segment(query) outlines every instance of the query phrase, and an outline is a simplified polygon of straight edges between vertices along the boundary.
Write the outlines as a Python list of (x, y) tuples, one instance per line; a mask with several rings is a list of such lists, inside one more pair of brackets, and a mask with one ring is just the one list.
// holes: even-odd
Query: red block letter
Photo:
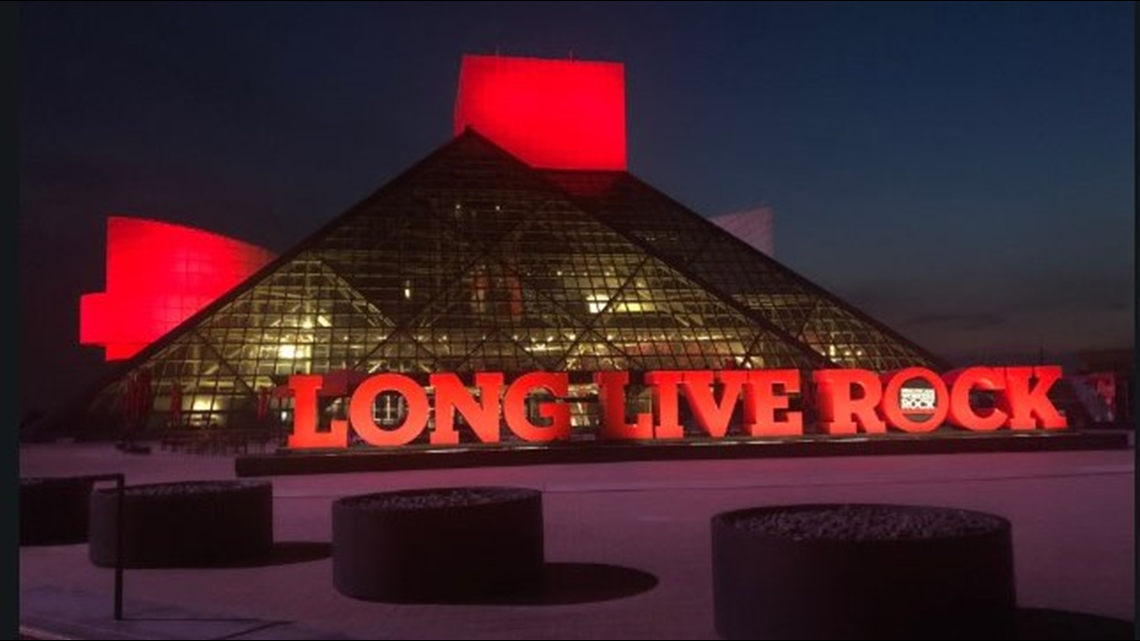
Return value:
[[(423, 388), (410, 378), (397, 374), (380, 374), (367, 379), (358, 387), (351, 400), (350, 409), (350, 416), (354, 429), (364, 441), (371, 445), (380, 447), (405, 445), (415, 439), (424, 429), (428, 420), (429, 406), (427, 396)], [(404, 422), (399, 426), (391, 430), (386, 430), (374, 423), (373, 412), (375, 400), (379, 394), (390, 391), (399, 393), (405, 398), (408, 409)]]
[(948, 414), (949, 421), (956, 426), (975, 431), (993, 431), (1006, 424), (1008, 416), (1005, 412), (995, 407), (984, 414), (980, 414), (974, 410), (970, 402), (970, 392), (975, 389), (984, 391), (1003, 390), (1005, 386), (1004, 370), (985, 367), (972, 367), (947, 373), (943, 378), (950, 389), (950, 402)]
[[(794, 370), (769, 370), (749, 371), (745, 387), (744, 422), (749, 434), (754, 437), (789, 436), (803, 435), (802, 413), (798, 411), (785, 411), (785, 421), (776, 421), (776, 410), (787, 410), (789, 403), (788, 394), (800, 393), (800, 371)], [(776, 385), (783, 386), (783, 394), (777, 394), (775, 390)]]
[[(885, 388), (882, 403), (882, 409), (888, 423), (895, 428), (910, 433), (922, 433), (931, 431), (942, 425), (948, 413), (947, 388), (943, 380), (929, 369), (913, 367), (901, 370), (889, 375), (889, 379)], [(921, 379), (930, 384), (933, 391), (934, 405), (931, 411), (909, 409), (901, 406), (901, 395), (904, 384), (913, 379)], [(908, 416), (912, 414), (931, 415), (927, 419), (920, 421), (913, 420)], [(919, 401), (929, 401), (929, 390), (920, 390), (916, 393), (924, 394), (927, 398), (920, 398)]]
[(455, 373), (442, 373), (430, 375), (430, 383), (435, 391), (435, 426), (429, 440), (434, 445), (453, 445), (459, 443), (459, 436), (454, 427), (454, 415), (457, 410), (466, 420), (481, 442), (494, 443), (500, 441), (500, 404), (499, 397), (504, 378), (501, 373), (476, 373), (475, 384), (480, 390), (480, 405)]
[(568, 393), (568, 374), (564, 372), (555, 373), (539, 372), (531, 372), (515, 380), (508, 389), (504, 401), (504, 412), (509, 427), (519, 437), (529, 442), (550, 442), (558, 440), (568, 440), (570, 436), (570, 408), (559, 400), (541, 403), (538, 408), (539, 415), (544, 419), (549, 420), (549, 425), (545, 426), (536, 425), (528, 419), (526, 411), (526, 399), (530, 392), (537, 389), (546, 389), (558, 399), (564, 398)]
[(723, 438), (726, 432), (739, 397), (741, 389), (748, 375), (747, 371), (721, 371), (716, 376), (723, 385), (720, 404), (716, 402), (713, 386), (713, 371), (689, 371), (684, 373), (684, 380), (682, 384), (686, 399), (700, 427), (712, 438)]
[(347, 427), (343, 421), (333, 421), (329, 432), (318, 432), (317, 395), (324, 378), (319, 375), (291, 375), (289, 379), (289, 388), (294, 394), (294, 422), (293, 431), (287, 439), (287, 448), (338, 448), (342, 449), (347, 447)]
[[(868, 433), (885, 433), (886, 425), (876, 413), (875, 408), (881, 399), (882, 387), (879, 377), (874, 372), (858, 369), (846, 370), (818, 370), (812, 374), (818, 388), (818, 404), (821, 422), (829, 434), (853, 435), (857, 433), (857, 425)], [(853, 385), (862, 390), (862, 397), (857, 399), (853, 398)]]
[(645, 379), (646, 383), (652, 387), (653, 409), (657, 420), (654, 436), (658, 439), (678, 439), (683, 438), (683, 430), (679, 423), (678, 414), (678, 386), (682, 380), (685, 373), (678, 371), (654, 371), (646, 374)]
[[(1047, 395), (1048, 390), (1062, 375), (1061, 368), (1056, 366), (1041, 366), (1033, 368), (1023, 367), (1005, 368), (1006, 384), (1006, 396), (1010, 410), (1009, 426), (1015, 430), (1026, 430), (1038, 427), (1046, 429), (1063, 429), (1067, 427), (1066, 418), (1059, 413)], [(1031, 385), (1031, 376), (1036, 376), (1036, 385)]]
[(639, 413), (635, 424), (626, 424), (625, 419), (625, 389), (629, 379), (628, 371), (611, 371), (595, 373), (595, 381), (599, 388), (599, 401), (603, 414), (602, 439), (628, 440), (651, 439), (653, 435), (653, 418), (651, 413)]

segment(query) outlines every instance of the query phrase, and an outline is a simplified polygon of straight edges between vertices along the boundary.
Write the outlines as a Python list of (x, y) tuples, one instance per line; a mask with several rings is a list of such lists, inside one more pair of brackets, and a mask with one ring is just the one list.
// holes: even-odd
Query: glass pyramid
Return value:
[[(576, 388), (589, 388), (593, 371), (619, 369), (636, 373), (665, 369), (860, 367), (882, 371), (908, 366), (940, 367), (936, 358), (626, 172), (545, 172), (531, 168), (469, 129), (336, 219), (126, 363), (81, 404), (78, 420), (90, 431), (120, 431), (125, 403), (145, 379), (150, 400), (146, 429), (273, 430), (289, 422), (292, 401), (279, 394), (290, 374), (325, 374), (327, 388), (382, 371), (407, 373), (425, 382), (429, 372), (502, 371), (511, 376), (534, 370), (569, 371)], [(575, 424), (588, 425), (597, 414), (592, 402), (575, 402)], [(330, 416), (343, 416), (343, 402), (329, 398), (322, 408)], [(376, 402), (379, 419), (391, 401), (382, 397)]]

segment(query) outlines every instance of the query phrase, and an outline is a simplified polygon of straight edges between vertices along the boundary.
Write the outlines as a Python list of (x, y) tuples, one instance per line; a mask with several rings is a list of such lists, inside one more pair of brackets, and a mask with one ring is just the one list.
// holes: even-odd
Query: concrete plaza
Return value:
[[(216, 569), (127, 570), (125, 584), (126, 622), (111, 621), (112, 571), (91, 566), (85, 545), (20, 548), (21, 619), (28, 627), (72, 638), (717, 638), (713, 627), (709, 519), (717, 512), (751, 506), (812, 502), (871, 502), (951, 506), (997, 513), (1013, 521), (1018, 605), (1132, 620), (1135, 607), (1134, 453), (1130, 450), (645, 462), (273, 477), (276, 539), (284, 550), (302, 551), (257, 567)], [(331, 540), (330, 503), (341, 496), (394, 489), (468, 484), (525, 486), (543, 490), (547, 559), (554, 579), (548, 596), (527, 601), (445, 605), (397, 605), (356, 601), (335, 592), (326, 544)], [(52, 444), (21, 447), (21, 477), (125, 472), (129, 484), (180, 480), (234, 478), (233, 458), (161, 453), (130, 456), (105, 445)]]

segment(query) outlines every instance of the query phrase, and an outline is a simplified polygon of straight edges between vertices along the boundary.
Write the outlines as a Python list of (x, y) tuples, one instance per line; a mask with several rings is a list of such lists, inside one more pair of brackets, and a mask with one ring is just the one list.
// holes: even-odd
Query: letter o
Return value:
[[(411, 379), (403, 375), (387, 373), (374, 376), (364, 381), (353, 394), (350, 407), (350, 416), (354, 430), (368, 444), (380, 447), (388, 447), (406, 445), (420, 435), (426, 426), (429, 412), (429, 404), (426, 393), (421, 386)], [(372, 417), (375, 398), (383, 392), (399, 392), (405, 399), (409, 407), (403, 424), (391, 429), (384, 429), (377, 425)]]
[[(895, 428), (910, 433), (923, 433), (932, 431), (942, 425), (947, 416), (949, 405), (947, 386), (941, 377), (928, 369), (913, 367), (898, 371), (891, 376), (884, 389), (881, 408), (888, 423)], [(923, 421), (913, 421), (902, 410), (899, 403), (899, 395), (904, 384), (915, 379), (920, 379), (929, 383), (934, 390), (935, 398), (935, 406), (931, 416)]]

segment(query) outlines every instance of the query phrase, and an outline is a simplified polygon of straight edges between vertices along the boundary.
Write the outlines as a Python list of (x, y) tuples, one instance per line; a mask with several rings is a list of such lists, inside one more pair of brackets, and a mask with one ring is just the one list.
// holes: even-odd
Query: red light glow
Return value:
[[(460, 425), (482, 443), (500, 443), (503, 418), (512, 433), (529, 444), (571, 440), (568, 372), (529, 372), (507, 385), (502, 372), (475, 372), (473, 387), (454, 373), (430, 373), (427, 388), (406, 375), (388, 372), (370, 376), (352, 393), (348, 418), (331, 420), (331, 430), (319, 430), (317, 398), (323, 396), (321, 375), (294, 375), (287, 388), (295, 397), (294, 424), (288, 447), (347, 449), (350, 427), (365, 443), (377, 447), (399, 447), (421, 438), (434, 412), (435, 424), (428, 439), (432, 446), (455, 446), (461, 444)], [(827, 435), (887, 434), (889, 429), (916, 434), (938, 431), (948, 415), (954, 427), (983, 432), (1007, 426), (1010, 430), (1065, 429), (1068, 424), (1048, 396), (1049, 389), (1061, 376), (1060, 366), (960, 369), (941, 377), (929, 369), (915, 367), (881, 375), (868, 370), (815, 370), (817, 414)], [(645, 372), (644, 381), (651, 389), (654, 409), (631, 416), (626, 391), (630, 384), (629, 371), (595, 372), (600, 418), (600, 440), (637, 441), (686, 439), (685, 429), (679, 421), (679, 401), (683, 396), (695, 422), (711, 440), (728, 438), (734, 415), (743, 404), (743, 423), (736, 434), (762, 438), (804, 436), (802, 410), (793, 408), (790, 395), (800, 395), (800, 370), (697, 370)], [(384, 392), (402, 395), (408, 409), (397, 427), (375, 423), (376, 398)], [(971, 390), (999, 392), (992, 401), (1005, 408), (983, 413), (971, 406)], [(533, 407), (535, 390), (541, 390), (547, 398)], [(534, 408), (543, 424), (534, 423)]]
[(454, 115), (454, 131), (457, 135), (470, 126), (534, 167), (560, 169), (626, 170), (626, 146), (624, 68), (621, 63), (464, 55)]
[(80, 344), (104, 346), (106, 361), (129, 358), (247, 278), (271, 260), (274, 256), (264, 249), (223, 236), (189, 227), (129, 217), (109, 217), (107, 226), (106, 291), (81, 295), (80, 303)]

